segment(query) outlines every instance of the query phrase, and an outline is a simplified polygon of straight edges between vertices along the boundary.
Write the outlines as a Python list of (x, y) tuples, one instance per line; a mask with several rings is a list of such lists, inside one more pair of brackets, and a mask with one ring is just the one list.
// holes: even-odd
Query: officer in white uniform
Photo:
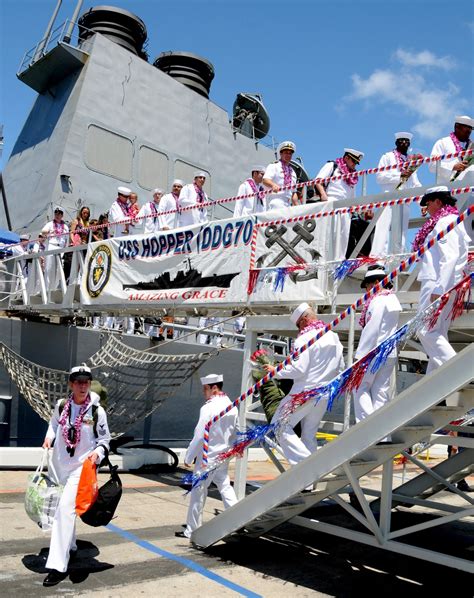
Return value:
[(172, 184), (171, 192), (164, 195), (161, 199), (159, 206), (160, 213), (167, 212), (172, 212), (170, 213), (161, 215), (162, 230), (170, 230), (176, 228), (178, 217), (179, 199), (181, 191), (185, 183), (180, 179), (175, 179)]
[[(46, 250), (50, 250), (64, 248), (69, 244), (69, 227), (64, 223), (63, 218), (64, 211), (62, 207), (58, 205), (54, 209), (54, 215), (53, 220), (47, 223), (43, 228), (43, 233), (47, 235)], [(59, 287), (60, 279), (60, 274), (56, 255), (46, 255), (45, 266), (45, 283), (48, 291), (54, 290)]]
[[(423, 255), (418, 279), (421, 283), (419, 303), (419, 310), (423, 312), (429, 304), (456, 284), (465, 276), (464, 271), (468, 260), (469, 237), (462, 222), (450, 232)], [(427, 373), (437, 368), (457, 354), (448, 341), (448, 331), (450, 322), (449, 315), (452, 305), (453, 297), (446, 305), (440, 315), (435, 326), (430, 331), (425, 327), (417, 334), (429, 359)], [(455, 206), (456, 200), (445, 186), (439, 186), (427, 190), (420, 203), (420, 207), (425, 207), (430, 217), (434, 217), (444, 206)], [(439, 218), (433, 229), (426, 237), (425, 244), (458, 217), (453, 213)]]
[[(22, 256), (26, 256), (29, 252), (29, 247), (30, 235), (26, 233), (20, 235), (20, 243), (12, 246), (11, 249), (12, 255), (16, 257)], [(29, 265), (26, 259), (18, 260), (20, 266), (21, 272), (25, 286), (27, 285), (28, 281)], [(16, 289), (17, 291), (21, 289), (21, 285), (20, 278), (17, 279)], [(20, 276), (19, 272), (17, 267), (14, 272), (15, 276)]]
[(284, 141), (277, 147), (277, 152), (280, 157), (278, 161), (270, 164), (266, 168), (263, 177), (263, 185), (274, 192), (267, 196), (267, 209), (270, 210), (281, 208), (286, 208), (292, 205), (300, 205), (300, 200), (295, 190), (281, 190), (281, 188), (289, 185), (294, 186), (297, 182), (296, 174), (290, 163), (297, 146), (291, 141)]
[[(350, 231), (351, 217), (350, 213), (324, 218), (322, 225), (327, 228), (326, 235), (333, 243), (333, 260), (345, 260)], [(330, 161), (325, 164), (318, 173), (316, 178), (328, 178), (334, 176), (339, 176), (355, 172), (356, 167), (364, 156), (364, 153), (356, 149), (350, 148), (344, 148), (344, 156), (334, 161)], [(339, 179), (341, 180), (330, 181), (328, 184), (316, 183), (316, 189), (322, 201), (334, 201), (333, 209), (337, 208), (337, 202), (355, 198), (355, 193), (356, 183), (353, 184), (349, 179)]]
[(99, 404), (99, 396), (90, 390), (92, 375), (88, 367), (84, 365), (71, 368), (69, 378), (70, 394), (68, 398), (57, 403), (42, 446), (48, 449), (55, 443), (50, 464), (51, 473), (64, 488), (54, 519), (49, 552), (46, 568), (51, 570), (43, 582), (44, 586), (53, 586), (65, 578), (71, 551), (77, 551), (75, 532), (76, 515), (75, 508), (77, 489), (83, 463), (87, 458), (98, 464), (104, 457), (109, 447), (110, 435), (105, 411)]
[(162, 216), (160, 216), (160, 203), (164, 193), (163, 189), (157, 188), (153, 190), (153, 201), (148, 202), (143, 205), (140, 210), (137, 217), (139, 221), (143, 226), (143, 234), (152, 234), (164, 229), (165, 223)]
[[(403, 164), (408, 161), (408, 152), (413, 136), (410, 132), (403, 131), (395, 133), (395, 149), (383, 154), (377, 168), (389, 167), (389, 169), (377, 173), (376, 179), (383, 192), (392, 192), (400, 184), (401, 176), (409, 174)], [(410, 204), (405, 204), (401, 206), (385, 207), (376, 225), (372, 244), (371, 255), (379, 257), (388, 255), (389, 235), (392, 219), (392, 213), (395, 208), (400, 211), (402, 239), (399, 246), (395, 247), (395, 254), (405, 251), (405, 242), (408, 229), (410, 213)], [(400, 190), (422, 186), (415, 171), (399, 188)], [(397, 168), (390, 168), (397, 165)]]
[[(275, 374), (275, 379), (293, 379), (294, 383), (290, 393), (281, 400), (272, 420), (272, 424), (279, 421), (287, 403), (291, 400), (292, 395), (324, 385), (333, 379), (344, 369), (343, 348), (336, 333), (329, 330), (314, 344), (281, 370)], [(296, 464), (304, 459), (317, 449), (316, 435), (321, 420), (327, 408), (328, 398), (324, 397), (316, 405), (310, 400), (295, 413), (291, 415), (286, 423), (277, 430), (277, 437), (284, 454), (290, 464)], [(301, 347), (317, 334), (318, 326), (321, 330), (325, 326), (317, 317), (312, 308), (306, 303), (302, 303), (295, 309), (290, 317), (291, 321), (296, 325), (300, 332), (294, 346), (295, 350)], [(293, 428), (300, 420), (302, 429), (301, 440), (295, 433)], [(264, 367), (269, 372), (276, 372), (276, 367), (268, 365)]]
[(185, 208), (195, 208), (182, 211), (178, 214), (178, 227), (190, 226), (196, 224), (202, 224), (208, 222), (207, 207), (198, 207), (202, 204), (208, 202), (208, 198), (203, 188), (207, 175), (204, 171), (194, 173), (194, 183), (183, 186), (179, 198), (179, 207), (181, 210)]
[[(111, 206), (108, 212), (109, 229), (109, 237), (117, 237), (129, 235), (130, 229), (129, 198), (132, 192), (129, 188), (121, 186), (117, 187), (117, 198)], [(118, 222), (121, 224), (114, 224)]]
[(264, 212), (266, 209), (266, 196), (264, 193), (264, 188), (262, 184), (265, 168), (260, 165), (254, 165), (251, 170), (251, 177), (242, 183), (239, 187), (238, 192), (238, 196), (254, 195), (251, 197), (247, 197), (244, 199), (236, 200), (234, 210), (234, 217), (238, 218), (253, 214)]
[[(201, 407), (199, 419), (184, 459), (186, 466), (190, 467), (195, 458), (194, 472), (202, 469), (202, 460), (203, 440), (206, 423), (232, 404), (229, 398), (222, 390), (223, 386), (223, 375), (210, 374), (200, 379), (206, 404)], [(190, 502), (187, 517), (187, 524), (185, 530), (174, 533), (178, 537), (191, 537), (192, 532), (202, 524), (202, 514), (207, 496), (207, 490), (211, 482), (215, 483), (219, 491), (226, 509), (235, 504), (237, 499), (228, 475), (228, 463), (224, 463), (208, 475), (208, 477), (190, 491)], [(210, 426), (209, 435), (208, 465), (212, 465), (216, 457), (224, 451), (230, 448), (235, 438), (235, 429), (238, 413), (235, 407)]]
[[(355, 354), (355, 361), (359, 360), (396, 331), (399, 323), (399, 315), (402, 310), (400, 303), (395, 294), (390, 291), (382, 289), (370, 299), (370, 303), (367, 309), (357, 350)], [(362, 420), (381, 407), (390, 400), (390, 388), (391, 376), (395, 369), (397, 361), (397, 353), (395, 348), (384, 364), (374, 373), (367, 371), (358, 390), (354, 392), (354, 406), (356, 422)], [(382, 266), (374, 265), (369, 267), (361, 286), (368, 292), (374, 287), (376, 283), (384, 279), (386, 274)]]

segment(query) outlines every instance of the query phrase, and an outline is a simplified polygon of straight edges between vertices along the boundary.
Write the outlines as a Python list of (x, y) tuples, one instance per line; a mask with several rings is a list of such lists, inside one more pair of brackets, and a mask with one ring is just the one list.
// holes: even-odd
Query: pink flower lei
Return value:
[(314, 320), (309, 323), (309, 324), (299, 331), (298, 336), (300, 336), (312, 330), (317, 330), (321, 329), (325, 327), (325, 323), (321, 320)]
[(458, 216), (459, 214), (458, 210), (455, 206), (445, 205), (437, 211), (418, 231), (412, 244), (412, 250), (417, 251), (424, 244), (425, 240), (429, 234), (434, 228), (439, 220), (441, 218), (451, 214)]
[(393, 153), (395, 156), (399, 170), (402, 170), (405, 162), (408, 160), (408, 156), (401, 153), (398, 149), (393, 149)]
[[(249, 185), (254, 193), (257, 200), (262, 206), (263, 204), (263, 200), (265, 196), (265, 194), (262, 189), (262, 187), (258, 188), (255, 182), (251, 177), (247, 181)], [(290, 183), (291, 185), (291, 180)]]
[(293, 171), (290, 165), (285, 162), (282, 160), (280, 160), (284, 178), (284, 186), (288, 186), (292, 184), (292, 175)]
[(393, 291), (389, 289), (382, 288), (382, 289), (369, 297), (366, 301), (362, 310), (361, 315), (359, 319), (359, 323), (363, 329), (368, 322), (366, 320), (369, 307), (372, 301), (376, 297), (389, 295), (393, 293)]
[(80, 410), (74, 422), (73, 427), (75, 431), (73, 441), (69, 437), (69, 428), (67, 424), (70, 415), (72, 400), (72, 393), (68, 398), (62, 412), (59, 422), (62, 428), (62, 435), (67, 448), (70, 449), (74, 449), (79, 444), (81, 436), (81, 429), (84, 417), (85, 414), (91, 402), (90, 394), (89, 393), (85, 401), (81, 406)]
[[(456, 150), (456, 152), (460, 152), (464, 150), (464, 149), (461, 144), (461, 143), (453, 131), (450, 134), (451, 141), (452, 140)], [(463, 158), (459, 157), (460, 160)]]
[(355, 171), (350, 171), (346, 163), (343, 158), (337, 158), (335, 162), (340, 172), (344, 175), (343, 179), (348, 186), (352, 187), (356, 185), (358, 181), (358, 176)]

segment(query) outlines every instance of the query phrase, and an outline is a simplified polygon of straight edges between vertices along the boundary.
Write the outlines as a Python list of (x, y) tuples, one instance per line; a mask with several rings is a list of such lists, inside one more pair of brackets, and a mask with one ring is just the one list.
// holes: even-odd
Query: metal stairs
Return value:
[[(394, 455), (418, 442), (430, 437), (431, 433), (463, 415), (474, 407), (474, 387), (469, 385), (473, 377), (474, 345), (470, 344), (451, 360), (404, 391), (388, 404), (326, 445), (302, 462), (288, 470), (196, 530), (192, 536), (192, 541), (197, 547), (206, 548), (236, 532), (251, 536), (260, 536), (282, 523), (290, 520), (305, 525), (299, 515), (329, 496), (343, 502), (336, 494), (350, 483), (361, 502), (367, 520), (358, 514), (359, 521), (371, 529), (378, 544), (388, 549), (390, 530), (385, 521), (382, 529), (378, 526), (358, 484), (358, 479), (383, 464), (390, 469)], [(382, 439), (391, 434), (393, 444), (376, 444)], [(390, 479), (389, 503), (382, 496), (382, 503), (391, 505), (392, 480)], [(312, 484), (315, 489), (311, 492), (303, 491)]]

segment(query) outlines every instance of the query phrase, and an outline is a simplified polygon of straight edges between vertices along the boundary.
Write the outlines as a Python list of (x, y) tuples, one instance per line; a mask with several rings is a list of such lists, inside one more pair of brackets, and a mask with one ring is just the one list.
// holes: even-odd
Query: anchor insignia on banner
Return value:
[[(289, 256), (298, 264), (305, 263), (307, 260), (295, 249), (302, 241), (309, 246), (314, 239), (313, 233), (316, 227), (316, 222), (312, 219), (304, 221), (303, 225), (296, 223), (292, 229), (295, 235), (289, 243), (284, 237), (289, 229), (284, 225), (277, 226), (273, 225), (266, 227), (265, 232), (266, 240), (265, 244), (269, 249), (275, 245), (280, 246), (282, 250), (277, 255), (271, 262), (267, 264), (267, 267), (274, 267), (281, 263), (284, 258)], [(304, 274), (296, 272), (292, 272), (288, 275), (294, 283), (310, 280), (318, 277), (317, 271)], [(320, 257), (320, 253), (314, 249), (306, 246), (304, 249), (310, 253), (312, 262), (315, 258)], [(261, 267), (268, 253), (259, 258), (257, 267)]]

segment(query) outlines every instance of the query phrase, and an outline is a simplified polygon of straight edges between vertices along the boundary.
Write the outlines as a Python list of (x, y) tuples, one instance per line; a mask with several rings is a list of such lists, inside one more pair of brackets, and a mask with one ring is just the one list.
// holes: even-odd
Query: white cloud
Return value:
[(394, 57), (404, 66), (409, 68), (424, 67), (429, 67), (438, 68), (444, 70), (451, 70), (457, 67), (456, 61), (453, 58), (448, 56), (442, 57), (438, 57), (431, 52), (426, 50), (416, 53), (412, 53), (400, 48), (395, 51)]
[(434, 83), (432, 76), (428, 79), (421, 70), (419, 66), (436, 67), (443, 70), (454, 67), (454, 60), (448, 57), (439, 58), (427, 50), (415, 54), (398, 49), (395, 54), (396, 58), (401, 62), (402, 66), (396, 70), (382, 69), (376, 69), (365, 79), (358, 74), (352, 75), (352, 93), (344, 99), (352, 102), (363, 101), (369, 107), (375, 104), (389, 104), (404, 109), (408, 115), (414, 116), (414, 121), (410, 128), (421, 137), (428, 139), (434, 139), (452, 128), (454, 114), (464, 113), (468, 107), (468, 102), (462, 98), (460, 88), (450, 82)]

